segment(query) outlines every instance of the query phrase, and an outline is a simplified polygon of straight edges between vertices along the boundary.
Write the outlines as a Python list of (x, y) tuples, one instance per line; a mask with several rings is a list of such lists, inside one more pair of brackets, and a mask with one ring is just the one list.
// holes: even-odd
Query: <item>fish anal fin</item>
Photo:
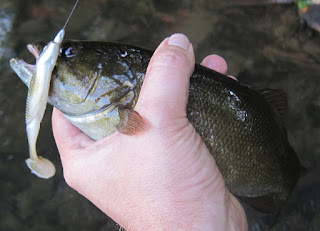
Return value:
[(131, 109), (121, 108), (119, 110), (120, 122), (117, 128), (118, 132), (128, 135), (133, 135), (138, 133), (142, 131), (146, 128), (146, 124), (144, 120), (140, 115), (139, 113)]
[(272, 194), (267, 194), (262, 196), (256, 197), (240, 197), (241, 200), (248, 204), (255, 209), (263, 213), (271, 213), (276, 212), (280, 209), (281, 205), (281, 203), (280, 199), (277, 194), (271, 193)]
[(260, 93), (259, 94), (263, 96), (265, 100), (271, 104), (279, 113), (280, 116), (282, 120), (286, 120), (287, 113), (288, 109), (288, 102), (286, 93), (284, 91), (276, 89), (262, 89), (260, 90), (256, 90)]

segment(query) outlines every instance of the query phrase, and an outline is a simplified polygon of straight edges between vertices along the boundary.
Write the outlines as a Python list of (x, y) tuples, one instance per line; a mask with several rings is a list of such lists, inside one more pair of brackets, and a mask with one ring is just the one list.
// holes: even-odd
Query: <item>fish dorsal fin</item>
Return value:
[(285, 92), (281, 90), (276, 89), (261, 89), (256, 91), (260, 92), (258, 93), (263, 96), (265, 100), (271, 104), (279, 113), (280, 116), (282, 120), (286, 120), (287, 113), (288, 109), (288, 105), (287, 96)]

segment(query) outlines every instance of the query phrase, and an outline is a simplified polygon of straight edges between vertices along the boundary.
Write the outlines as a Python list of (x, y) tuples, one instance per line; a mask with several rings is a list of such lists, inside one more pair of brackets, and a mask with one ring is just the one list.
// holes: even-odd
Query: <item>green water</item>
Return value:
[[(66, 38), (109, 41), (118, 41), (154, 49), (166, 37), (175, 32), (186, 33), (194, 46), (198, 63), (208, 54), (216, 53), (222, 55), (229, 63), (229, 74), (237, 76), (239, 80), (253, 86), (283, 89), (288, 93), (289, 109), (287, 128), (290, 141), (308, 172), (299, 182), (290, 199), (277, 218), (272, 230), (320, 230), (320, 95), (318, 89), (320, 85), (320, 34), (301, 25), (295, 5), (273, 5), (241, 6), (233, 4), (229, 1), (211, 0), (158, 1), (144, 0), (136, 1), (114, 0), (81, 0), (66, 29)], [(51, 40), (63, 25), (74, 1), (50, 0), (13, 1), (0, 0), (0, 183), (0, 230), (10, 231), (15, 230), (119, 230), (118, 226), (90, 203), (66, 184), (63, 178), (61, 164), (52, 134), (51, 125), (51, 107), (47, 112), (43, 121), (38, 141), (38, 153), (53, 161), (57, 168), (57, 175), (49, 180), (42, 180), (31, 174), (24, 162), (28, 154), (27, 139), (25, 129), (24, 115), (27, 90), (25, 86), (9, 67), (8, 60), (12, 57), (20, 57), (31, 63), (35, 61), (25, 47), (30, 42), (41, 40)], [(274, 219), (249, 211), (248, 216), (250, 230), (265, 230)]]

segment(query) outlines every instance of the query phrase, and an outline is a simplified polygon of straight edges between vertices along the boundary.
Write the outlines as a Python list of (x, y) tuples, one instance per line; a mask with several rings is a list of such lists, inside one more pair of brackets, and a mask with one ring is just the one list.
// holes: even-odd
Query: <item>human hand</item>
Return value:
[[(148, 67), (147, 72), (135, 110), (147, 121), (147, 129), (140, 133), (132, 136), (127, 136), (117, 132), (98, 141), (93, 141), (69, 122), (60, 111), (54, 109), (52, 122), (54, 135), (60, 154), (66, 182), (127, 230), (246, 230), (247, 226), (245, 214), (239, 202), (226, 188), (221, 174), (213, 158), (197, 133), (186, 117), (186, 106), (188, 97), (189, 79), (194, 69), (194, 55), (192, 45), (184, 35), (175, 34), (161, 43), (155, 52)], [(215, 56), (208, 56), (203, 60), (202, 64), (223, 73), (227, 72), (227, 65), (221, 57)]]

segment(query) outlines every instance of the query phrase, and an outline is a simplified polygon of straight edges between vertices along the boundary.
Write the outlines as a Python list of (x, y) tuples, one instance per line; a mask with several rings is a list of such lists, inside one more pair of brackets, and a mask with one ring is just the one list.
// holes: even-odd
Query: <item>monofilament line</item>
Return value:
[(73, 6), (72, 10), (69, 15), (62, 29), (64, 30), (67, 24), (75, 9), (79, 1), (80, 0), (77, 0), (74, 6)]

